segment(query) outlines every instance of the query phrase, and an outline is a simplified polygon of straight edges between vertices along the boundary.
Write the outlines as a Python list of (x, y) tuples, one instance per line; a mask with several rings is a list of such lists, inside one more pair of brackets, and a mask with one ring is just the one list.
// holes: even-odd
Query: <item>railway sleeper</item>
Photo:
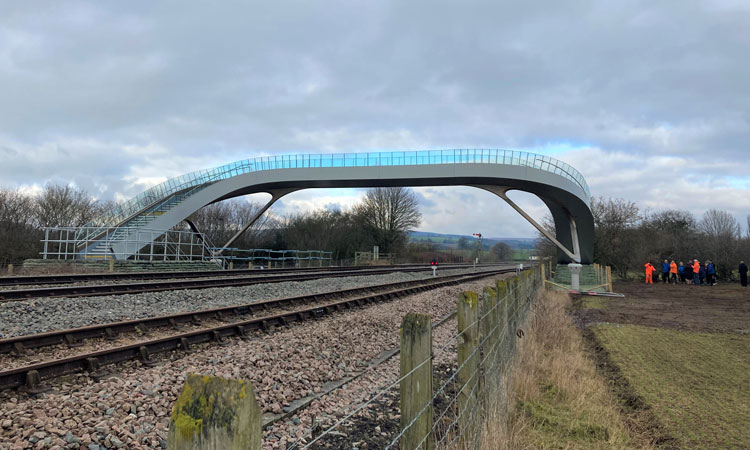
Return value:
[(224, 338), (220, 331), (216, 330), (215, 329), (212, 333), (212, 341), (217, 344), (221, 346), (225, 346), (229, 345), (229, 344), (228, 340)]
[(135, 330), (137, 333), (143, 335), (147, 334), (148, 330), (148, 329), (147, 325), (143, 322), (140, 322), (137, 326), (136, 324)]
[(72, 334), (66, 334), (63, 338), (65, 344), (70, 348), (79, 347), (83, 346), (83, 343), (79, 340)]
[(178, 346), (179, 348), (186, 353), (192, 353), (196, 352), (192, 348), (190, 343), (188, 339), (184, 337), (181, 337)]
[(141, 362), (144, 366), (149, 367), (156, 365), (156, 361), (151, 358), (149, 350), (146, 346), (140, 346), (138, 350), (138, 355)]
[(12, 347), (11, 353), (16, 356), (25, 356), (31, 353), (21, 342), (15, 342)]
[(40, 375), (37, 370), (31, 370), (26, 373), (25, 380), (25, 385), (20, 388), (21, 391), (34, 395), (42, 394), (51, 390), (51, 387), (42, 384)]
[(174, 318), (170, 318), (168, 321), (169, 325), (175, 330), (179, 330), (183, 327), (179, 325)]
[(97, 381), (98, 381), (111, 375), (111, 373), (106, 371), (102, 370), (98, 358), (92, 357), (86, 359), (85, 367), (90, 377)]

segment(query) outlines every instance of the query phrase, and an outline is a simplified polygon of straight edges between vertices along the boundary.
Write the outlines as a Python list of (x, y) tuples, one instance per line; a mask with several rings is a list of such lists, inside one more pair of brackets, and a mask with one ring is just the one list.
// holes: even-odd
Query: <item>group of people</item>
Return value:
[[(661, 277), (663, 283), (683, 283), (697, 285), (707, 285), (711, 286), (716, 285), (716, 267), (711, 260), (707, 260), (702, 266), (699, 260), (696, 259), (685, 264), (681, 261), (678, 265), (673, 259), (671, 262), (665, 259), (662, 264)], [(744, 287), (748, 287), (748, 267), (744, 261), (740, 261), (739, 268), (740, 283)], [(653, 284), (654, 276), (656, 269), (649, 260), (645, 265), (646, 284)], [(658, 282), (658, 273), (656, 276)]]
[[(661, 278), (663, 283), (681, 283), (699, 285), (705, 284), (711, 286), (716, 285), (716, 266), (709, 260), (702, 264), (696, 259), (685, 264), (681, 261), (677, 264), (674, 260), (670, 261), (665, 259), (662, 264), (661, 273)], [(645, 265), (646, 284), (653, 284), (654, 275), (656, 269), (649, 260)], [(746, 277), (747, 271), (747, 267), (745, 269), (745, 287), (747, 283)], [(742, 270), (740, 267), (740, 272), (742, 275)]]

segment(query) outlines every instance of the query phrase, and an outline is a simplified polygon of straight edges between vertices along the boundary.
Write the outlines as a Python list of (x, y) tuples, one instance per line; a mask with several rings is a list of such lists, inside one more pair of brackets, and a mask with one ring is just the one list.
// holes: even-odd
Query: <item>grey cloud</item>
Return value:
[[(196, 2), (17, 2), (6, 5), (0, 19), (0, 147), (14, 151), (0, 168), (2, 183), (29, 184), (68, 179), (89, 188), (106, 186), (104, 195), (132, 195), (144, 187), (132, 180), (181, 173), (261, 153), (482, 146), (525, 148), (560, 142), (598, 149), (597, 160), (570, 153), (561, 154), (584, 173), (598, 193), (640, 199), (647, 184), (659, 199), (662, 186), (651, 179), (666, 173), (681, 180), (721, 182), (725, 176), (745, 177), (750, 138), (750, 61), (750, 8), (746, 2), (623, 1), (509, 2), (305, 2), (223, 2), (213, 5)], [(667, 156), (688, 165), (661, 173), (649, 170), (653, 158)], [(165, 149), (166, 155), (131, 154), (125, 147)], [(461, 192), (450, 199), (465, 202), (478, 194)]]

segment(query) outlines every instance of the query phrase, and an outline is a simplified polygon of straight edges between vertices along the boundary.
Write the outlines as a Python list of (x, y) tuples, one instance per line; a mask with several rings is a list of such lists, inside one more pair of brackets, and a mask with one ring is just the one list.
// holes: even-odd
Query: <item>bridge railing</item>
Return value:
[(103, 227), (116, 225), (149, 206), (176, 193), (198, 186), (206, 185), (242, 174), (261, 171), (282, 169), (393, 166), (444, 164), (471, 164), (475, 163), (507, 165), (533, 168), (557, 174), (572, 181), (581, 188), (587, 197), (591, 194), (584, 178), (574, 167), (552, 157), (521, 151), (493, 149), (456, 149), (446, 150), (313, 154), (266, 156), (233, 162), (216, 168), (196, 171), (170, 179), (147, 190), (128, 201), (117, 206), (107, 215), (88, 225)]

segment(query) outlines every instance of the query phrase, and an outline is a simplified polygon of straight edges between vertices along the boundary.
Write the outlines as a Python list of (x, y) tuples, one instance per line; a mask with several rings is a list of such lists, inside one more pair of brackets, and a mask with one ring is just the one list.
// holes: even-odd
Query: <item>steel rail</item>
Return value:
[[(333, 291), (289, 297), (187, 312), (73, 328), (0, 339), (0, 354), (14, 353), (23, 354), (29, 349), (46, 347), (61, 344), (75, 345), (83, 340), (103, 337), (112, 339), (119, 333), (139, 330), (143, 332), (151, 328), (170, 327), (176, 328), (185, 323), (197, 323), (202, 320), (213, 319), (224, 320), (268, 310), (272, 308), (298, 305), (365, 293), (375, 293), (380, 290), (405, 288), (422, 284), (426, 280), (412, 280), (369, 286), (365, 286)], [(428, 279), (432, 281), (445, 281), (462, 278), (468, 275), (496, 274), (498, 270), (490, 270), (476, 273), (444, 276)]]
[[(269, 273), (270, 272), (278, 274), (285, 273), (310, 272), (361, 271), (376, 270), (386, 267), (395, 268), (425, 267), (427, 265), (405, 264), (384, 266), (360, 266), (344, 267), (340, 266), (328, 267), (287, 268), (275, 269), (243, 269), (221, 270), (185, 271), (165, 271), (118, 273), (63, 274), (51, 275), (29, 275), (0, 277), (0, 287), (32, 285), (59, 284), (93, 281), (130, 280), (148, 280), (194, 278), (227, 277)], [(465, 268), (472, 266), (468, 264), (448, 264), (440, 267), (444, 268)]]
[(138, 359), (147, 365), (152, 363), (150, 355), (157, 353), (178, 350), (190, 351), (192, 345), (210, 342), (225, 343), (228, 336), (246, 337), (248, 331), (255, 330), (269, 331), (272, 327), (289, 325), (294, 323), (322, 317), (349, 308), (386, 301), (415, 293), (461, 283), (503, 273), (513, 272), (515, 269), (498, 269), (493, 271), (476, 274), (451, 276), (452, 279), (436, 281), (432, 279), (420, 280), (421, 284), (414, 286), (363, 295), (347, 299), (288, 312), (284, 312), (173, 335), (157, 339), (127, 345), (24, 366), (0, 372), (0, 390), (20, 387), (31, 393), (44, 392), (41, 381), (84, 371), (96, 377), (102, 366)]
[(182, 280), (151, 281), (147, 282), (93, 285), (45, 287), (41, 288), (6, 290), (0, 291), (0, 303), (38, 298), (77, 297), (132, 294), (189, 289), (200, 289), (216, 287), (229, 287), (246, 286), (265, 283), (276, 283), (292, 281), (305, 281), (323, 278), (330, 278), (363, 275), (376, 275), (397, 272), (406, 272), (429, 271), (429, 265), (420, 267), (377, 269), (364, 271), (360, 270), (345, 270), (333, 272), (321, 272), (285, 275), (249, 276), (209, 278)]

